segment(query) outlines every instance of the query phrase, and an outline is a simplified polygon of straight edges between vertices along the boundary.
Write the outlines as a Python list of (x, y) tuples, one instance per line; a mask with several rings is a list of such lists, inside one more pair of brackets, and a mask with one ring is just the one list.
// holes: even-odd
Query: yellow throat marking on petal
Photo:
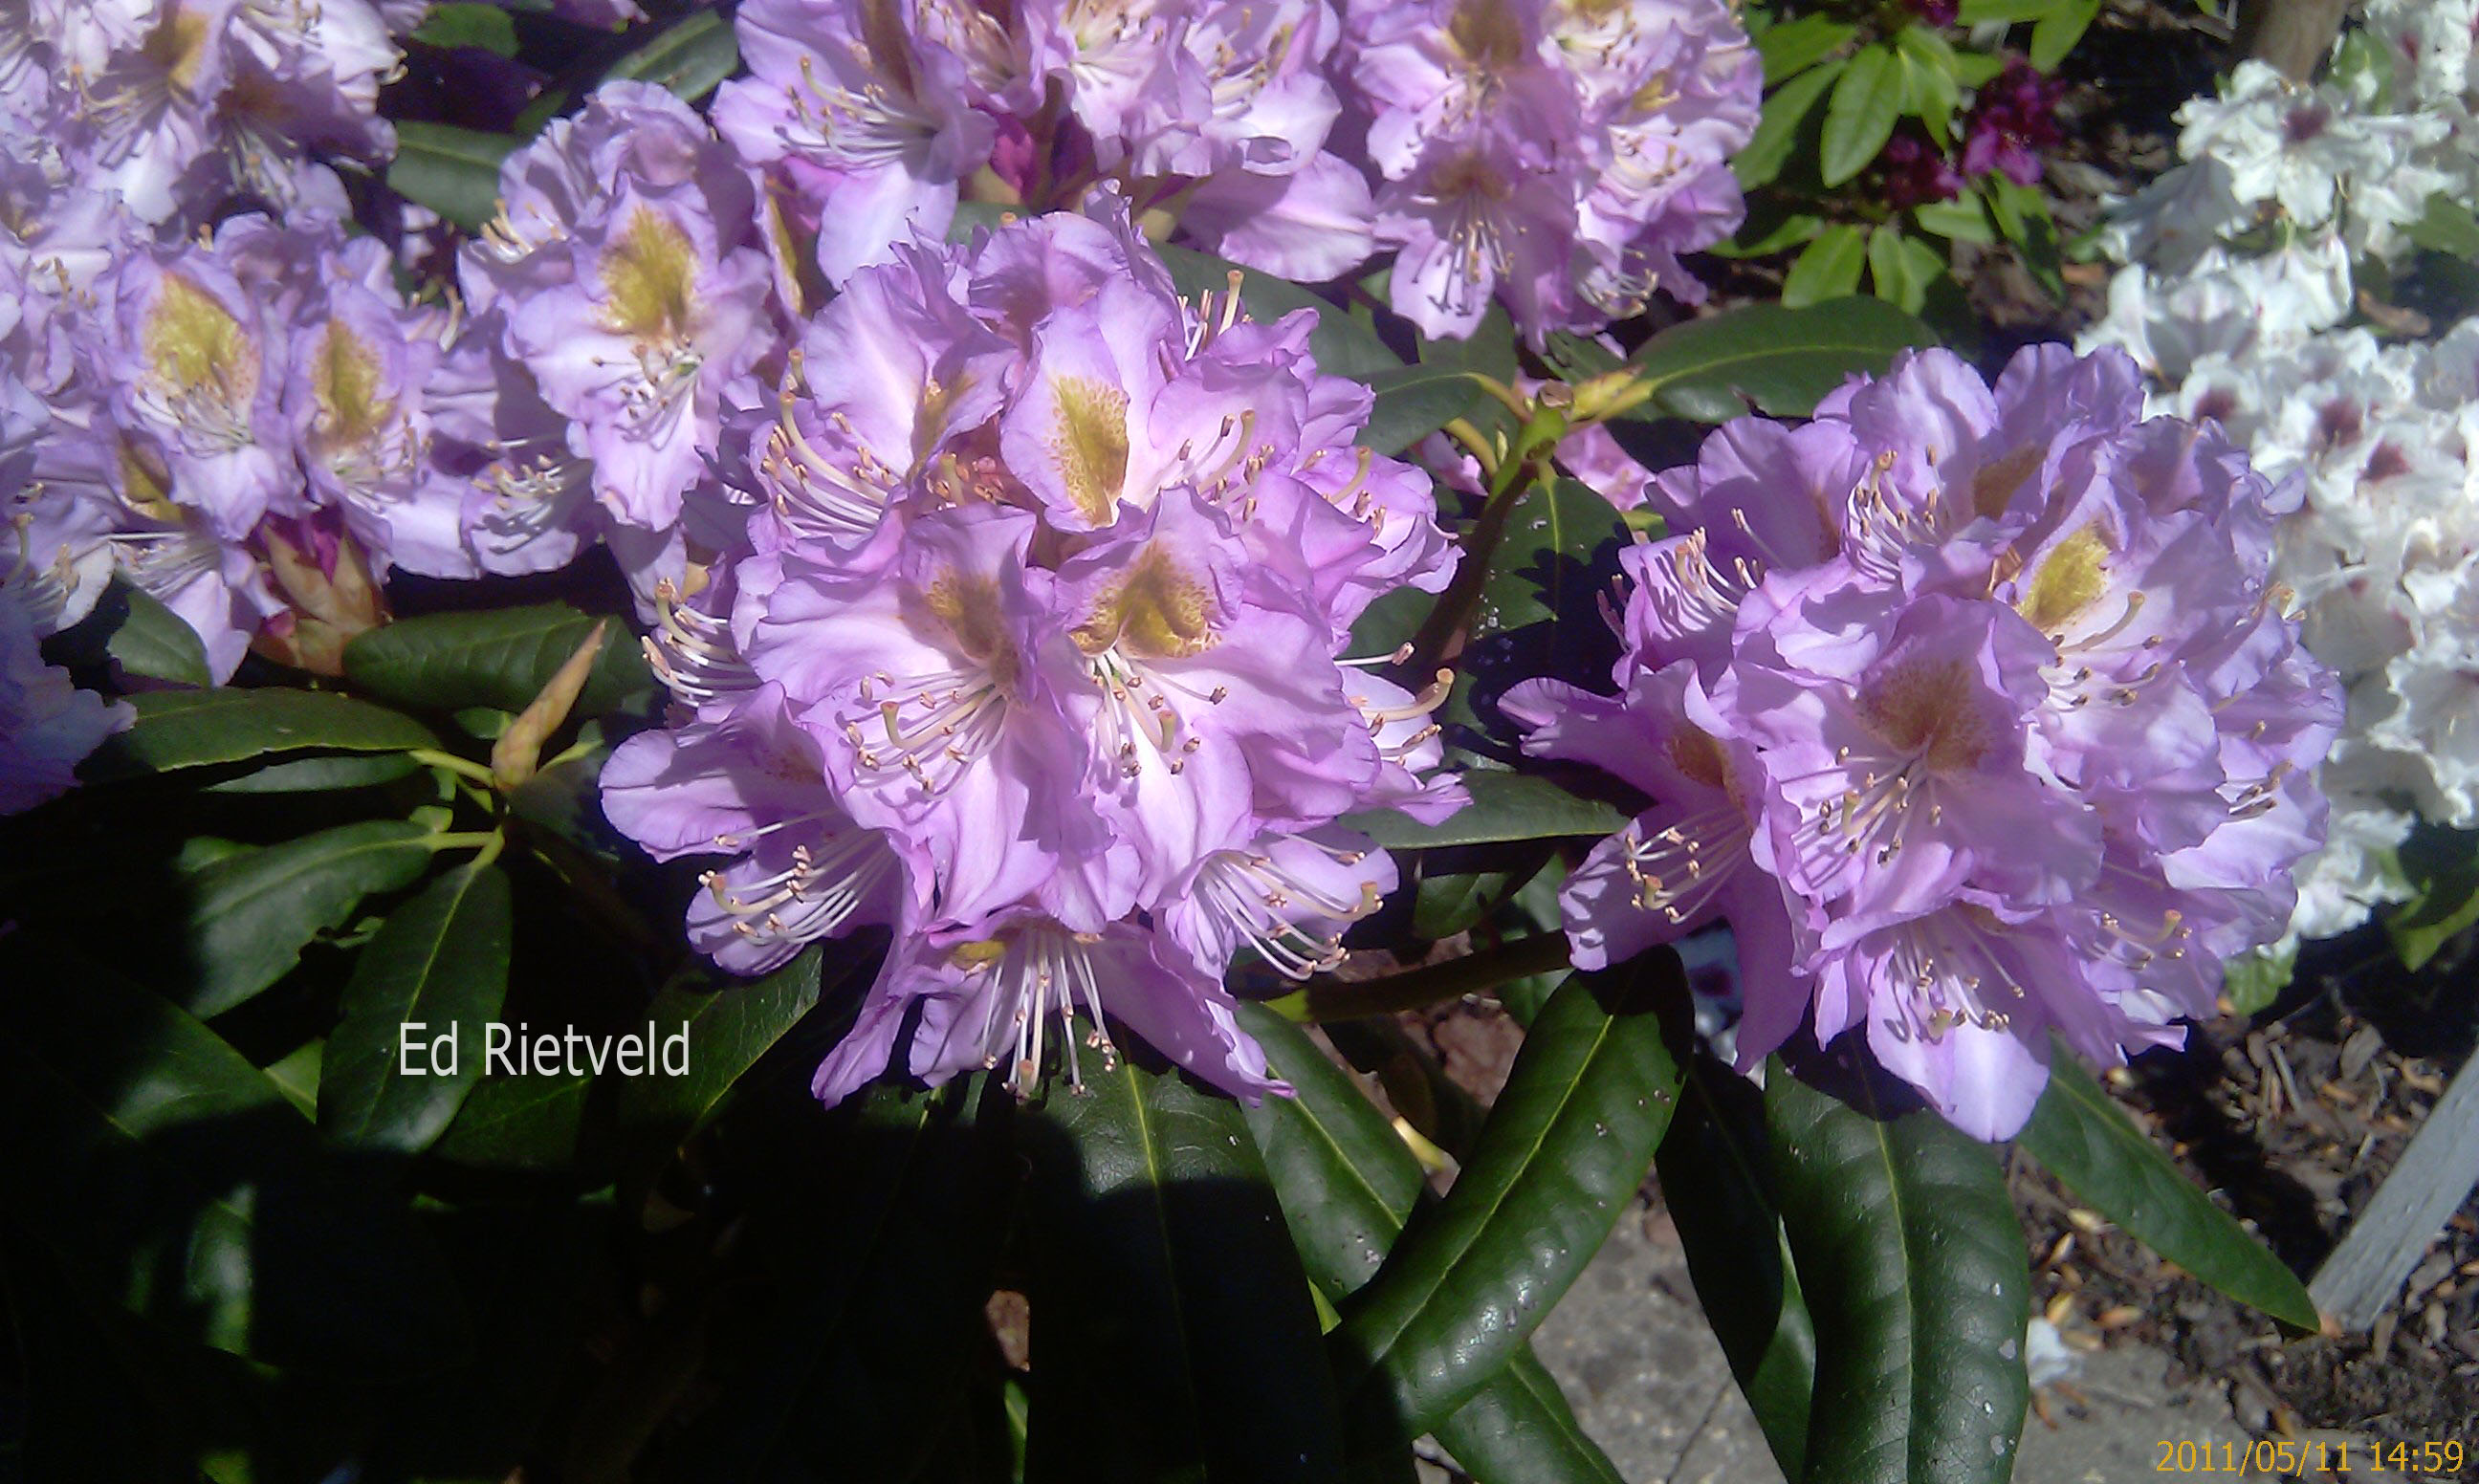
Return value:
[(1883, 738), (1904, 752), (1923, 752), (1930, 766), (1941, 772), (1968, 768), (1985, 755), (1992, 744), (1979, 709), (1969, 699), (1977, 682), (1970, 667), (1958, 660), (1911, 661), (1871, 678), (1858, 696), (1858, 708)]
[(334, 446), (365, 442), (389, 418), (394, 406), (380, 397), (380, 371), (377, 353), (343, 323), (331, 320), (324, 327), (314, 366), (313, 389), (321, 413), (321, 432)]
[(259, 369), (257, 354), (238, 320), (202, 287), (178, 273), (166, 273), (147, 321), (144, 338), (147, 356), (155, 375), (181, 393), (215, 391), (235, 402), (247, 400), (256, 390)]
[(1474, 68), (1487, 72), (1503, 72), (1521, 64), (1528, 50), (1514, 7), (1501, 0), (1463, 0), (1448, 25), (1448, 39)]
[(2051, 550), (2032, 577), (2028, 591), (2018, 602), (2018, 611), (2042, 633), (2056, 633), (2089, 606), (2108, 586), (2103, 563), (2110, 550), (2096, 525), (2087, 525)]
[(1715, 738), (1691, 724), (1682, 727), (1669, 737), (1666, 747), (1671, 762), (1685, 777), (1711, 787), (1724, 789), (1727, 782), (1727, 761)]
[(613, 331), (645, 342), (685, 334), (694, 310), (695, 251), (686, 234), (673, 220), (641, 204), (602, 261), (601, 275), (607, 300), (603, 321)]
[(1971, 508), (1976, 515), (1992, 518), (2002, 514), (2025, 479), (2038, 469), (2045, 456), (2045, 449), (2035, 445), (2025, 445), (1983, 466), (1975, 473), (1971, 489)]
[(206, 61), (211, 19), (202, 13), (176, 5), (147, 39), (142, 52), (148, 61), (163, 68), (172, 83), (186, 91), (192, 88)]
[(1109, 525), (1115, 517), (1118, 499), (1125, 481), (1129, 455), (1126, 394), (1117, 388), (1086, 378), (1056, 375), (1050, 385), (1059, 409), (1050, 447), (1072, 503), (1095, 527)]
[(1207, 582), (1183, 569), (1160, 545), (1149, 545), (1121, 576), (1106, 587), (1084, 623), (1071, 631), (1074, 642), (1088, 656), (1112, 649), (1142, 658), (1176, 658), (1196, 654), (1213, 644), (1213, 600)]
[(115, 440), (118, 471), (121, 478), (121, 497), (124, 503), (139, 514), (168, 525), (180, 525), (180, 513), (168, 497), (170, 474), (152, 451), (123, 438)]
[(939, 575), (924, 591), (923, 599), (930, 611), (946, 625), (967, 655), (983, 664), (1002, 687), (1011, 686), (1019, 668), (1014, 643), (1008, 632), (997, 584), (991, 579), (951, 570)]
[(948, 951), (951, 961), (960, 967), (968, 969), (984, 967), (1004, 958), (1008, 950), (1005, 942), (995, 939), (968, 940), (956, 945)]

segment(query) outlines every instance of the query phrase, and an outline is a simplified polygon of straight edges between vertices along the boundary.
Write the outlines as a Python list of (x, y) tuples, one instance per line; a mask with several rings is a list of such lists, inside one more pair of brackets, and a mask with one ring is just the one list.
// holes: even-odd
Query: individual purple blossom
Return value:
[(2056, 112), (2065, 85), (2015, 58), (1996, 80), (1981, 89), (1959, 121), (1964, 140), (1960, 155), (1961, 171), (1968, 177), (1998, 171), (2019, 186), (2035, 186), (2042, 176), (2041, 151), (2054, 148), (2063, 141)]
[(106, 704), (99, 695), (74, 687), (66, 671), (44, 662), (38, 644), (45, 629), (15, 576), (0, 571), (0, 816), (24, 811), (62, 794), (76, 784), (74, 768), (109, 735), (127, 727), (135, 717), (126, 704)]
[(1367, 125), (1367, 158), (1380, 178), (1375, 200), (1378, 244), (1398, 249), (1389, 290), (1393, 308), (1430, 336), (1470, 336), (1494, 299), (1501, 299), (1536, 346), (1551, 328), (1593, 332), (1641, 308), (1656, 291), (1694, 302), (1704, 291), (1679, 259), (1735, 231), (1744, 205), (1727, 159), (1752, 136), (1762, 69), (1734, 14), (1716, 0), (1633, 0), (1612, 7), (1551, 0), (1424, 0), (1411, 5), (1357, 0), (1347, 8), (1346, 101)]
[(2340, 719), (2338, 684), (2306, 654), (2266, 576), (2273, 524), (2298, 498), (2264, 481), (2215, 427), (2142, 418), (2139, 376), (2125, 357), (2032, 346), (1991, 386), (1945, 351), (1920, 352), (1827, 397), (1803, 427), (1744, 418), (1710, 438), (1697, 466), (1656, 478), (1649, 499), (1675, 534), (1629, 552), (1616, 699), (1536, 680), (1508, 696), (1506, 708), (1534, 728), (1530, 749), (1608, 768), (1658, 801), (1570, 878), (1561, 899), (1577, 962), (1594, 966), (1725, 918), (1739, 942), (1747, 1011), (1736, 1040), (1743, 1067), (1782, 1044), (1807, 1019), (1820, 1042), (1860, 1030), (1877, 1059), (1976, 1137), (2010, 1138), (2044, 1086), (2049, 1031), (2102, 1062), (2182, 1037), (2174, 1020), (2211, 1012), (2223, 960), (2281, 935), (2295, 897), (2288, 871), (2322, 840), (2324, 806), (2312, 779)]
[[(651, 657), (679, 704), (673, 731), (631, 740), (604, 779), (614, 821), (659, 852), (737, 850), (754, 830), (708, 814), (724, 780), (765, 771), (782, 840), (721, 874), (717, 892), (779, 918), (745, 933), (777, 949), (810, 923), (826, 880), (781, 851), (848, 827), (881, 842), (904, 939), (816, 1086), (832, 1100), (891, 1064), (934, 1081), (969, 1067), (1008, 1067), (1017, 1087), (1040, 1075), (1052, 1028), (1111, 1057), (1106, 1017), (1208, 1080), (1244, 1098), (1279, 1089), (1233, 1018), (1222, 976), (1244, 946), (1278, 971), (1301, 976), (1338, 960), (1340, 934), (1394, 883), (1392, 862), (1336, 820), (1376, 806), (1440, 819), (1461, 805), (1429, 714), (1443, 691), (1413, 693), (1344, 659), (1351, 623), (1380, 591), (1444, 584), (1454, 562), (1418, 473), (1352, 444), (1371, 407), (1366, 390), (1318, 373), (1307, 351), (1308, 316), (1257, 325), (1230, 299), (1184, 303), (1114, 197), (1087, 209), (1012, 224), (958, 247), (908, 244), (856, 275), (801, 337), (773, 411), (735, 420), (722, 465), (746, 522), (743, 552), (693, 597), (671, 591)], [(764, 696), (774, 765), (742, 758), (751, 695)]]
[(615, 521), (656, 534), (678, 525), (683, 494), (703, 476), (719, 437), (726, 388), (752, 369), (773, 341), (766, 310), (775, 273), (756, 243), (756, 201), (747, 174), (693, 113), (666, 89), (616, 81), (598, 90), (581, 115), (555, 123), (501, 165), (502, 210), (491, 235), (469, 249), (460, 266), (467, 295), (477, 310), (497, 317), (505, 352), (531, 372), (545, 403), (569, 421), (568, 452), (591, 462), (594, 493)]

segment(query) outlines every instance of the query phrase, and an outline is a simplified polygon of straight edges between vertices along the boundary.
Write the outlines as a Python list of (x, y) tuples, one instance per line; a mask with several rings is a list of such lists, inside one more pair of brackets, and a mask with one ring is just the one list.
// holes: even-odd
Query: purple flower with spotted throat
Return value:
[(1366, 388), (1318, 373), (1308, 352), (1309, 315), (1255, 324), (1230, 296), (1185, 303), (1113, 195), (1084, 211), (1013, 223), (957, 247), (908, 243), (855, 277), (802, 334), (773, 407), (731, 423), (724, 475), (747, 508), (746, 553), (710, 589), (669, 603), (650, 653), (679, 703), (674, 729), (630, 740), (603, 777), (610, 817), (657, 854), (729, 854), (691, 931), (728, 967), (759, 967), (851, 921), (894, 922), (901, 941), (816, 1087), (831, 1101), (891, 1066), (929, 1080), (1003, 1065), (1016, 1087), (1042, 1076), (1057, 1046), (1079, 1082), (1086, 1049), (1112, 1058), (1112, 1022), (1204, 1079), (1249, 1099), (1280, 1088), (1237, 1023), (1224, 975), (1243, 949), (1272, 971), (1300, 978), (1339, 961), (1341, 934), (1395, 883), (1392, 861), (1337, 819), (1380, 806), (1439, 819), (1462, 804), (1428, 715), (1442, 691), (1410, 692), (1344, 656), (1352, 622), (1378, 594), (1408, 584), (1437, 591), (1454, 567), (1424, 476), (1353, 443), (1372, 406)]
[(1809, 1022), (1820, 1042), (1857, 1031), (1874, 1056), (1969, 1133), (1995, 1140), (2018, 1131), (2045, 1084), (2051, 1031), (2078, 1055), (2106, 1063), (2183, 1036), (2177, 1018), (2210, 1014), (2226, 959), (2280, 936), (2294, 902), (2290, 867), (2322, 840), (2325, 807), (2313, 777), (2341, 717), (2338, 684), (2306, 652), (2266, 574), (2273, 523), (2299, 496), (2262, 478), (2214, 425), (2143, 419), (2138, 371), (2123, 355), (2031, 346), (1990, 386), (1951, 353), (1923, 351), (1831, 394), (1803, 427), (1744, 418), (1710, 437), (1697, 465), (1656, 477), (1648, 498), (1675, 534), (1627, 551), (1615, 699), (1542, 679), (1518, 688), (1507, 708), (1533, 728), (1529, 750), (1603, 766), (1657, 802), (1595, 852), (1561, 893), (1575, 962), (1594, 967), (1725, 918), (1738, 944), (1746, 1008), (1735, 1044), (1750, 1066)]

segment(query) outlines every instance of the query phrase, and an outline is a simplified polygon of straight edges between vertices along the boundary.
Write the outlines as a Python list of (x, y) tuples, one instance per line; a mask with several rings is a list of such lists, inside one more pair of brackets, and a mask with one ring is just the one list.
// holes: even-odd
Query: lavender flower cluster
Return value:
[(1106, 1013), (1196, 1074), (1243, 1097), (1277, 1089), (1221, 982), (1241, 946), (1298, 978), (1337, 961), (1337, 934), (1394, 885), (1388, 856), (1336, 819), (1376, 806), (1438, 819), (1461, 804), (1456, 784), (1418, 777), (1442, 760), (1431, 704), (1342, 659), (1351, 623), (1374, 597), (1404, 584), (1436, 590), (1454, 567), (1423, 475), (1351, 442), (1372, 407), (1367, 388), (1317, 372), (1306, 352), (1311, 315), (1253, 324), (1231, 298), (1184, 303), (1113, 196), (1088, 209), (1009, 225), (956, 249), (912, 244), (859, 271), (799, 337), (773, 414), (735, 422), (725, 449), (746, 539), (694, 595), (665, 589), (663, 635), (649, 650), (679, 704), (675, 726), (625, 742), (602, 775), (606, 814), (655, 856), (728, 855), (688, 912), (690, 937), (728, 968), (759, 973), (812, 940), (874, 922), (893, 925), (898, 941), (849, 1036), (819, 1069), (816, 1092), (832, 1102), (893, 1063), (933, 1083), (965, 1069), (1007, 1065), (1011, 1086), (1038, 1076), (1054, 1028), (1078, 1080), (1073, 1015), (1107, 1062)]
[(2020, 352), (1993, 389), (1950, 353), (1926, 351), (1829, 397), (1804, 427), (1743, 419), (1709, 439), (1697, 465), (1657, 477), (1649, 498), (1677, 534), (1629, 551), (1616, 698), (1543, 679), (1507, 698), (1537, 754), (1597, 764), (1659, 801), (1572, 875), (1561, 894), (1575, 963), (1597, 967), (1726, 917), (1735, 936), (1747, 1004), (1736, 1040), (1743, 1067), (1782, 1044), (1810, 1016), (1820, 1042), (1858, 1029), (1873, 1056), (1969, 1133), (1999, 1139), (2020, 1129), (2044, 1085), (2050, 1032), (2103, 1063), (2183, 1036), (2175, 1017), (2210, 1013), (2226, 958), (2278, 935), (2295, 901), (2289, 868), (2322, 839), (2323, 805), (2313, 777), (2341, 720), (2339, 687), (2306, 652), (2268, 576), (2274, 520), (2298, 503), (2297, 485), (2271, 487), (2215, 427), (2142, 417), (2140, 375), (2128, 358), (2041, 346)]
[(1198, 244), (1280, 276), (1314, 282), (1345, 274), (1382, 248), (1397, 250), (1389, 292), (1395, 309), (1431, 335), (1468, 336), (1496, 295), (1536, 343), (1551, 328), (1596, 331), (1662, 292), (1693, 301), (1702, 289), (1678, 259), (1735, 231), (1743, 202), (1726, 162), (1755, 126), (1762, 66), (1724, 0), (1353, 0), (1340, 12), (1325, 0), (1032, 0), (1004, 14), (955, 0), (750, 0), (736, 21), (753, 77), (728, 86), (716, 106), (717, 124), (747, 159), (762, 165), (817, 237), (817, 263), (831, 284), (884, 255), (911, 230), (941, 232), (965, 195), (1041, 209), (1072, 204), (1101, 180)]

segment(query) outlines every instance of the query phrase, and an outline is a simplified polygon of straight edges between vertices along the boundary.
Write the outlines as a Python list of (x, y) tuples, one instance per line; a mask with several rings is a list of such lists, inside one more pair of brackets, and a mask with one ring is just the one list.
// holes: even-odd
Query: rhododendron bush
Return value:
[[(0, 11), (0, 1133), (16, 1187), (0, 1213), (0, 1292), (37, 1474), (241, 1478), (1334, 1479), (1403, 1472), (1425, 1436), (1481, 1480), (1613, 1480), (1528, 1343), (1657, 1164), (1699, 1286), (1783, 1471), (1802, 1480), (2004, 1480), (2026, 1410), (2030, 1272), (2000, 1163), (2011, 1143), (2187, 1270), (2298, 1328), (2317, 1318), (2297, 1281), (2113, 1109), (2096, 1077), (2213, 1013), (2226, 968), (2384, 896), (2352, 875), (2410, 816), (2470, 824), (2469, 542), (2385, 512), (2460, 499), (2475, 365), (2467, 325), (2415, 352), (2339, 330), (2350, 254), (2386, 254), (2467, 166), (2467, 90), (2405, 11), (2391, 81), (2447, 100), (2308, 138), (2248, 71), (2190, 124), (2189, 164), (2123, 210), (2127, 272), (2094, 339), (1974, 361), (1920, 321), (1922, 238), (1880, 224), (1859, 273), (1796, 267), (1779, 303), (1716, 294), (1715, 250), (1751, 254), (1748, 195), (1828, 82), (1881, 117), (1825, 162), (1921, 229), (2032, 208), (2061, 33), (1957, 56), (1932, 5), (1888, 38), (1708, 0), (22, 0)], [(1485, 1117), (1393, 1017), (1457, 999), (1498, 1006), (1527, 1036)], [(1812, 216), (1770, 250), (1860, 240)], [(2229, 202), (2228, 242), (2191, 235), (2194, 200)], [(2302, 235), (2238, 241), (2271, 201)], [(2398, 146), (2417, 164), (2338, 191)]]

